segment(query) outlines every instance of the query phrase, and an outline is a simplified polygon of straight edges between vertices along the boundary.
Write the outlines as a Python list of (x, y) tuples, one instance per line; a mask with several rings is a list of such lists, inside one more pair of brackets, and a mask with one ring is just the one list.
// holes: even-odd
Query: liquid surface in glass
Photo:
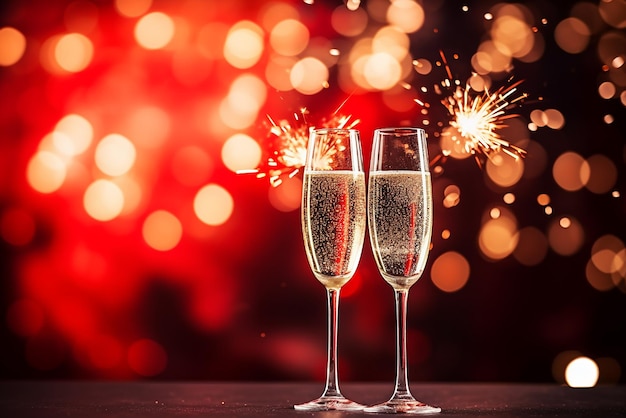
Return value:
[(304, 175), (302, 211), (302, 226), (306, 252), (309, 263), (316, 278), (328, 288), (341, 288), (352, 276), (356, 270), (362, 249), (366, 225), (366, 205), (365, 176), (363, 172), (351, 171), (332, 171), (307, 171)]
[(377, 264), (383, 278), (396, 289), (407, 289), (417, 281), (423, 272), (427, 260), (432, 232), (432, 190), (430, 173), (418, 171), (375, 171), (370, 173), (368, 205), (370, 239)]

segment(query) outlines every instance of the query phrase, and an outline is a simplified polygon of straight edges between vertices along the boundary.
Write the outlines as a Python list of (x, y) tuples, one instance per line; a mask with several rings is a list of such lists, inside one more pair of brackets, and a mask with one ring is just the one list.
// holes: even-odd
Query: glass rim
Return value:
[(355, 132), (359, 133), (360, 132), (358, 129), (350, 128), (315, 128), (311, 130), (312, 134), (314, 132)]
[(376, 127), (375, 132), (384, 133), (388, 133), (409, 132), (416, 132), (416, 133), (421, 131), (425, 133), (425, 132), (424, 128), (416, 127), (407, 127), (399, 126), (397, 127), (391, 127), (377, 128)]

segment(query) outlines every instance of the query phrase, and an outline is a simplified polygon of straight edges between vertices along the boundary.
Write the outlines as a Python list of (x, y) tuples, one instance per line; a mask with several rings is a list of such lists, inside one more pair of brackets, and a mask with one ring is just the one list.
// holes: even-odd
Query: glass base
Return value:
[(391, 414), (396, 413), (419, 414), (432, 414), (441, 412), (441, 408), (430, 406), (416, 400), (389, 400), (387, 402), (367, 407), (363, 409), (364, 412), (371, 413), (384, 413)]
[(319, 398), (302, 404), (294, 405), (294, 409), (305, 411), (327, 411), (331, 410), (346, 411), (362, 411), (365, 406), (352, 401), (340, 396), (323, 396)]

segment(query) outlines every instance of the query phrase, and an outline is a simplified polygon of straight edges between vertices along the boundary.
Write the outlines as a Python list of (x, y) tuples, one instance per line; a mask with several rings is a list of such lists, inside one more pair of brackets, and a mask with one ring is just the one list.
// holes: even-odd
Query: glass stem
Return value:
[(407, 301), (408, 303), (408, 289), (402, 290), (395, 290), (396, 322), (397, 327), (396, 334), (396, 379), (394, 392), (391, 399), (404, 400), (406, 399), (413, 400), (413, 396), (410, 392), (408, 381), (407, 364), (406, 331)]
[(326, 383), (323, 395), (325, 397), (342, 397), (339, 389), (337, 365), (337, 338), (338, 316), (338, 308), (340, 289), (327, 289), (328, 319), (328, 349)]

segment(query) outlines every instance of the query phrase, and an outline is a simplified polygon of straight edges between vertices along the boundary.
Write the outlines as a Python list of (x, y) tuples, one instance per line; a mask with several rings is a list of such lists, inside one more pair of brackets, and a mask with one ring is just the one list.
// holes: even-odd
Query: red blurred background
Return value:
[[(433, 245), (426, 273), (411, 292), (409, 314), (410, 375), (414, 381), (566, 381), (565, 369), (575, 358), (590, 358), (597, 367), (597, 383), (623, 383), (626, 364), (626, 271), (624, 181), (626, 114), (626, 8), (621, 1), (583, 2), (410, 1), (299, 1), (31, 0), (0, 5), (0, 270), (2, 274), (0, 376), (10, 378), (311, 379), (323, 378), (326, 352), (325, 294), (308, 269), (300, 233), (300, 175), (288, 163), (280, 184), (244, 170), (272, 171), (267, 162), (289, 144), (272, 129), (272, 121), (291, 135), (304, 126), (327, 124), (337, 115), (349, 118), (361, 132), (366, 161), (374, 128), (411, 124), (427, 129), (433, 162), (435, 213)], [(392, 291), (379, 276), (367, 241), (357, 274), (342, 291), (339, 340), (341, 380), (392, 380), (394, 370), (394, 316)], [(493, 90), (523, 79), (503, 110), (508, 119), (497, 129), (503, 139), (526, 151), (525, 158), (515, 158), (501, 149), (485, 150), (472, 143), (454, 142), (453, 116), (442, 102), (455, 95), (455, 84)]]

